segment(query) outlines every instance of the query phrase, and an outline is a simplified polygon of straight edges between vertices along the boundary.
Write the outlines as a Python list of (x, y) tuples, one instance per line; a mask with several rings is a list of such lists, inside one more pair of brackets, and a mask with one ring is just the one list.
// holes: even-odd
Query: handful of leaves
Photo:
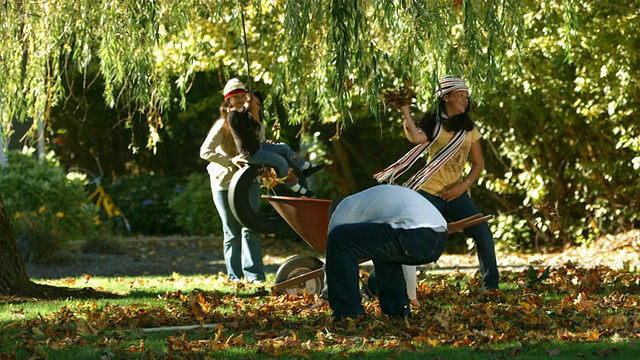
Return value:
[(262, 182), (261, 186), (270, 190), (274, 188), (279, 184), (284, 184), (287, 177), (278, 178), (277, 174), (273, 168), (265, 167), (261, 173)]
[(399, 108), (403, 106), (411, 104), (413, 98), (415, 98), (415, 94), (411, 88), (411, 85), (409, 79), (405, 77), (404, 80), (404, 85), (397, 90), (390, 89), (386, 89), (381, 93), (381, 97), (386, 107)]

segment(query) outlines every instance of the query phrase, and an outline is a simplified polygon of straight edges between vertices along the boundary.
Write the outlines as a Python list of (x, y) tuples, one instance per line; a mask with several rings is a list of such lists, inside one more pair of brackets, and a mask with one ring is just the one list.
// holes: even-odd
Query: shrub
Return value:
[(188, 179), (185, 189), (176, 196), (170, 203), (170, 207), (175, 217), (176, 223), (184, 229), (187, 233), (194, 235), (221, 235), (222, 233), (220, 218), (213, 202), (208, 174), (192, 174)]
[(103, 185), (114, 201), (130, 222), (132, 233), (144, 235), (163, 235), (178, 234), (184, 232), (177, 223), (174, 215), (169, 207), (170, 201), (184, 189), (184, 177), (145, 174), (137, 177), (118, 178), (113, 180), (103, 179)]
[(38, 160), (32, 153), (10, 152), (8, 156), (8, 164), (0, 173), (0, 188), (8, 214), (13, 218), (16, 237), (26, 260), (40, 262), (49, 260), (69, 240), (86, 238), (94, 235), (98, 231), (93, 221), (97, 211), (88, 201), (81, 182), (67, 180), (65, 172), (50, 152), (43, 160)]

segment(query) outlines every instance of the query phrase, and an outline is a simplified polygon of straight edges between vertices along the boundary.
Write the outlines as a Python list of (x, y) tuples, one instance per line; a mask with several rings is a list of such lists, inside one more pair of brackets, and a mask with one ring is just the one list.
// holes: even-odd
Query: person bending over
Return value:
[(379, 301), (382, 312), (392, 317), (410, 317), (409, 301), (403, 269), (403, 265), (419, 265), (437, 261), (443, 252), (447, 238), (447, 223), (441, 214), (429, 201), (413, 190), (397, 185), (378, 185), (344, 198), (335, 209), (329, 221), (325, 269), (329, 301), (334, 319), (355, 318), (365, 315), (359, 288), (359, 259), (371, 259), (377, 272)]

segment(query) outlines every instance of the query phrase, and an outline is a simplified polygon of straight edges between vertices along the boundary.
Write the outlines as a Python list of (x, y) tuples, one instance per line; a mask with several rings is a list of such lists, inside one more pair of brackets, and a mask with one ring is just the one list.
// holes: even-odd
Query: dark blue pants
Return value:
[[(487, 223), (485, 222), (469, 227), (463, 230), (466, 235), (472, 238), (476, 245), (480, 269), (484, 286), (489, 289), (498, 289), (499, 279), (493, 235)], [(418, 192), (433, 204), (449, 222), (457, 221), (479, 213), (480, 212), (467, 192), (452, 201), (447, 201), (420, 190)]]
[(359, 291), (359, 259), (371, 259), (375, 267), (380, 285), (379, 292), (379, 300), (382, 312), (391, 316), (402, 316), (409, 305), (402, 265), (416, 265), (434, 262), (438, 259), (444, 250), (447, 234), (424, 228), (407, 230), (393, 228), (386, 224), (366, 223), (336, 226), (328, 235), (327, 251), (325, 269), (330, 305), (333, 310), (333, 316), (338, 319), (346, 317), (356, 318), (365, 314)]

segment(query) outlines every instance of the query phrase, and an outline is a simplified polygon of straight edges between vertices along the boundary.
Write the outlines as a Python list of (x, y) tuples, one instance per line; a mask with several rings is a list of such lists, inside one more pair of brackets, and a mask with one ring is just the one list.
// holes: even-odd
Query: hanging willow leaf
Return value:
[[(275, 102), (284, 106), (289, 121), (309, 130), (312, 119), (341, 123), (350, 118), (350, 109), (365, 107), (378, 119), (381, 90), (394, 86), (394, 80), (406, 76), (414, 80), (415, 90), (424, 101), (441, 75), (453, 73), (468, 80), (474, 87), (474, 96), (480, 97), (497, 76), (504, 53), (522, 48), (520, 36), (524, 22), (521, 2), (513, 0), (459, 1), (424, 0), (318, 1), (281, 0), (212, 1), (208, 0), (158, 1), (119, 0), (25, 0), (3, 3), (0, 12), (3, 21), (0, 36), (0, 103), (3, 132), (8, 130), (11, 119), (39, 118), (66, 96), (63, 83), (90, 68), (97, 68), (104, 86), (104, 97), (108, 106), (121, 108), (128, 112), (127, 122), (139, 115), (146, 116), (152, 147), (169, 108), (175, 103), (184, 106), (186, 91), (198, 71), (216, 71), (222, 84), (231, 77), (248, 77), (247, 68), (256, 83), (262, 83), (270, 88), (265, 108)], [(247, 67), (242, 38), (243, 29), (247, 32), (249, 66)], [(575, 25), (567, 9), (568, 26)], [(242, 13), (246, 14), (246, 24), (241, 24)]]

